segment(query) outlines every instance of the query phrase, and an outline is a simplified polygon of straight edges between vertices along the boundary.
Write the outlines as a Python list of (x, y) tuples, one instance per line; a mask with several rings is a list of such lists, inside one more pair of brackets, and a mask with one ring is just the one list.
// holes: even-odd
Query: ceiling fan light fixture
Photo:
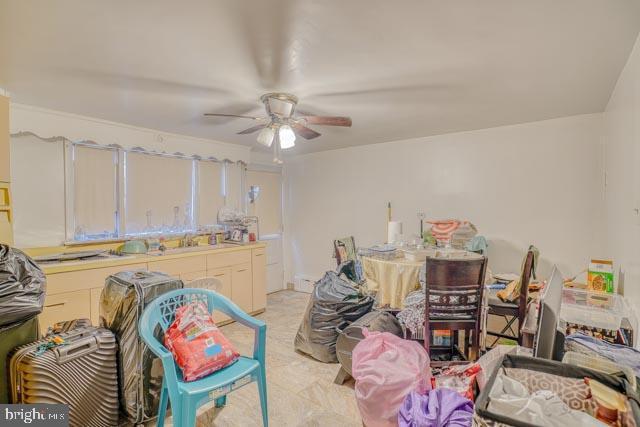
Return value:
[(269, 126), (261, 130), (257, 136), (257, 142), (267, 147), (271, 147), (272, 144), (275, 136), (275, 132), (273, 128)]
[(276, 164), (283, 164), (283, 160), (281, 159), (280, 152), (280, 148), (279, 144), (273, 144), (273, 162)]
[(295, 146), (295, 142), (296, 136), (292, 128), (288, 125), (283, 125), (279, 127), (279, 131), (280, 149), (286, 149), (291, 148)]

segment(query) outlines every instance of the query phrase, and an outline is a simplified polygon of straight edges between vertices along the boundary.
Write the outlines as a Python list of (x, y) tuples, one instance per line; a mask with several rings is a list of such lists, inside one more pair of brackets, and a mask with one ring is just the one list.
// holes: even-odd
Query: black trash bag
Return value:
[(0, 243), (0, 327), (29, 319), (41, 313), (45, 297), (46, 281), (44, 273), (30, 257), (21, 251)]
[(358, 273), (355, 260), (348, 260), (339, 265), (337, 269), (337, 273), (339, 276), (343, 275), (349, 280), (358, 284), (362, 283), (362, 279)]
[(345, 371), (352, 376), (352, 352), (356, 345), (365, 338), (363, 332), (365, 327), (368, 331), (387, 332), (404, 339), (404, 332), (400, 323), (396, 317), (388, 311), (375, 310), (366, 314), (344, 328), (338, 331), (339, 333), (336, 344), (336, 352), (337, 358)]
[(361, 317), (371, 310), (375, 300), (371, 297), (361, 295), (356, 287), (349, 282), (339, 277), (336, 272), (329, 271), (315, 284), (314, 289), (295, 339), (295, 349), (325, 363), (337, 363), (336, 350), (336, 343), (338, 336), (338, 330)]

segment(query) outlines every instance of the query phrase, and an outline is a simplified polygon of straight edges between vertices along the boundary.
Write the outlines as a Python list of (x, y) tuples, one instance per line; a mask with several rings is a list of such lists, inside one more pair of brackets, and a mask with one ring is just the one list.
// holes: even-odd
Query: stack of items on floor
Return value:
[[(439, 371), (430, 368), (428, 356), (423, 347), (413, 341), (403, 340), (389, 333), (365, 332), (365, 338), (353, 350), (353, 373), (355, 380), (355, 394), (364, 424), (369, 427), (412, 426), (430, 427), (451, 425), (460, 426), (608, 426), (640, 426), (640, 412), (635, 377), (619, 376), (620, 369), (607, 373), (602, 370), (526, 356), (527, 349), (516, 346), (498, 346), (473, 363), (446, 368)], [(625, 361), (637, 364), (640, 360), (640, 353), (635, 352), (634, 358), (629, 358)]]
[(0, 244), (0, 404), (9, 403), (9, 384), (7, 376), (7, 356), (15, 347), (27, 344), (37, 340), (40, 336), (37, 315), (41, 313), (44, 302), (46, 285), (45, 275), (39, 267), (24, 253), (8, 246)]
[(107, 278), (100, 301), (101, 327), (94, 326), (88, 319), (78, 319), (53, 325), (41, 339), (37, 315), (41, 312), (44, 301), (46, 283), (44, 274), (34, 261), (21, 251), (0, 244), (0, 403), (56, 403), (69, 405), (69, 425), (74, 426), (116, 426), (126, 422), (136, 424), (147, 422), (157, 416), (160, 392), (163, 380), (161, 362), (149, 350), (138, 336), (138, 320), (144, 308), (160, 294), (183, 287), (182, 282), (163, 273), (147, 272), (121, 272)]
[[(637, 377), (640, 373), (640, 352), (628, 346), (608, 342), (606, 336), (596, 337), (594, 331), (566, 327), (561, 318), (556, 320), (556, 327), (570, 333), (559, 345), (560, 352), (565, 354), (562, 362), (531, 357), (531, 350), (515, 345), (498, 345), (474, 362), (437, 368), (432, 365), (430, 356), (419, 342), (405, 339), (400, 322), (388, 311), (372, 309), (373, 303), (361, 281), (350, 279), (341, 267), (338, 272), (328, 272), (316, 285), (295, 341), (296, 349), (324, 362), (340, 362), (342, 366), (336, 382), (341, 383), (350, 374), (355, 380), (355, 395), (362, 419), (367, 427), (406, 426), (564, 426), (574, 425), (597, 426), (640, 426), (640, 412)], [(420, 289), (406, 297), (406, 309), (397, 315), (407, 329), (418, 331), (423, 328), (425, 289)], [(547, 328), (537, 333), (554, 335), (556, 328)], [(553, 283), (562, 287), (560, 273)], [(533, 284), (528, 290), (539, 290), (541, 284)], [(424, 288), (424, 271), (419, 276)]]

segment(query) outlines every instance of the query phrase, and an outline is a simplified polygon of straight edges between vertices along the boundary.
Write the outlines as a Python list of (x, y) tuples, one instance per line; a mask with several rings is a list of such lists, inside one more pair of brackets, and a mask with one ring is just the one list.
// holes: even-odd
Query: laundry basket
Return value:
[(562, 362), (585, 368), (592, 369), (610, 375), (618, 375), (622, 374), (626, 377), (633, 389), (637, 389), (637, 380), (633, 370), (631, 368), (619, 365), (606, 359), (596, 356), (587, 355), (582, 353), (571, 351), (569, 351), (564, 354)]

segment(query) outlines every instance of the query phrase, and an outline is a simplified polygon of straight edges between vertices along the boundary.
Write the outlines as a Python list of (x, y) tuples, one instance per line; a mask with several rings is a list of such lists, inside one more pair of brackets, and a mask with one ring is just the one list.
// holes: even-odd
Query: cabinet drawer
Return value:
[(255, 248), (257, 249), (252, 249), (252, 254), (253, 256), (260, 255), (266, 255), (266, 248)]
[(90, 290), (83, 290), (81, 291), (67, 292), (54, 295), (46, 295), (43, 311), (39, 316), (40, 326), (43, 333), (47, 330), (47, 328), (57, 322), (82, 318), (91, 318), (91, 303)]
[(47, 280), (47, 294), (51, 295), (66, 292), (89, 289), (103, 286), (106, 278), (110, 275), (121, 271), (134, 270), (146, 270), (147, 263), (139, 263), (113, 267), (101, 268), (60, 273), (50, 274), (46, 276)]
[(244, 311), (248, 313), (252, 311), (253, 304), (252, 279), (251, 263), (234, 266), (232, 270), (232, 278), (231, 282), (232, 288), (232, 300)]
[(176, 277), (182, 274), (202, 271), (206, 271), (206, 261), (204, 255), (199, 256), (183, 257), (182, 258), (154, 261), (150, 261), (148, 265), (150, 271), (159, 271)]
[[(220, 268), (222, 269), (208, 270), (207, 271), (206, 277), (213, 277), (221, 281), (223, 287), (217, 291), (227, 298), (232, 299), (232, 269), (230, 268)], [(214, 321), (217, 323), (231, 319), (226, 315), (219, 311), (214, 311), (213, 316)]]
[(207, 269), (215, 269), (224, 267), (228, 267), (240, 264), (249, 263), (251, 262), (251, 251), (247, 249), (238, 251), (214, 254), (209, 254), (206, 261), (207, 265)]

